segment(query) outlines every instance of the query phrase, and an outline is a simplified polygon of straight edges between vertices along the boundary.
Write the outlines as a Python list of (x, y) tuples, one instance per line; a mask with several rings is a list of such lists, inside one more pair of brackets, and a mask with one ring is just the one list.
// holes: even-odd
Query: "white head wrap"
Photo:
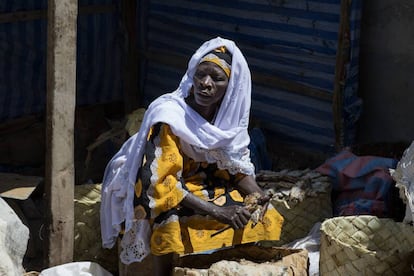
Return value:
[[(181, 144), (186, 145), (183, 150), (192, 158), (197, 161), (215, 162), (220, 169), (225, 169), (234, 174), (238, 172), (250, 175), (254, 175), (254, 167), (250, 161), (248, 146), (250, 141), (247, 129), (251, 102), (251, 77), (247, 62), (238, 48), (233, 41), (218, 37), (204, 43), (195, 53), (189, 61), (187, 72), (182, 79), (177, 90), (172, 93), (161, 96), (151, 103), (146, 112), (138, 133), (128, 139), (117, 154), (112, 158), (106, 168), (103, 180), (101, 210), (101, 228), (103, 247), (110, 248), (114, 246), (120, 230), (120, 224), (125, 221), (125, 232), (123, 246), (127, 243), (135, 243), (134, 250), (143, 251), (132, 259), (126, 253), (121, 253), (121, 260), (126, 263), (142, 260), (149, 252), (149, 226), (146, 220), (135, 221), (134, 215), (133, 198), (137, 172), (140, 167), (147, 137), (150, 127), (159, 122), (167, 123), (174, 134), (180, 138)], [(193, 76), (201, 58), (209, 52), (220, 46), (225, 46), (232, 55), (232, 68), (227, 90), (219, 109), (214, 124), (210, 124), (187, 104), (184, 99), (188, 96), (193, 83)]]

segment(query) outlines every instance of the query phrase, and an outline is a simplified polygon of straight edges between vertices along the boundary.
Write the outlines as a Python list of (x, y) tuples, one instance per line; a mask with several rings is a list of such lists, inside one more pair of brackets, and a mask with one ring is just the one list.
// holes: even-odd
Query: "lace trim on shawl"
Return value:
[(121, 247), (120, 260), (125, 264), (130, 264), (134, 262), (141, 262), (150, 252), (150, 245), (149, 243), (151, 235), (151, 230), (150, 225), (148, 220), (135, 220), (132, 224), (131, 229), (125, 233), (121, 241)]
[(254, 166), (251, 161), (248, 148), (244, 151), (236, 152), (226, 149), (217, 149), (207, 150), (195, 147), (192, 148), (199, 153), (204, 153), (207, 163), (217, 163), (218, 169), (224, 169), (228, 170), (230, 174), (234, 174), (241, 173), (248, 175), (254, 175)]

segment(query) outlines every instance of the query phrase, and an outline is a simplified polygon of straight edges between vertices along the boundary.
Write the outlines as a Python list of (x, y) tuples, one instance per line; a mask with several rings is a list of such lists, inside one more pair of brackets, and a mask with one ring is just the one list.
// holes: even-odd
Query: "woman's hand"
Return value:
[(249, 211), (245, 207), (241, 206), (227, 206), (225, 207), (221, 207), (215, 208), (215, 209), (210, 215), (212, 216), (219, 221), (230, 226), (234, 229), (243, 229), (250, 219), (251, 215)]
[(243, 206), (229, 206), (223, 207), (217, 206), (210, 202), (205, 201), (201, 199), (190, 193), (188, 193), (182, 202), (183, 205), (196, 211), (197, 213), (205, 215), (209, 215), (221, 222), (230, 226), (235, 229), (240, 229), (244, 227), (248, 222), (251, 216), (250, 212)]

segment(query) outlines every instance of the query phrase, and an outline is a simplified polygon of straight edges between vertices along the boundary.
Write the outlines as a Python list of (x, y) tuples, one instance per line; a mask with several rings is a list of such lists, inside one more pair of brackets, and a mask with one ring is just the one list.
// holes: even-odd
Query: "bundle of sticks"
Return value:
[[(331, 183), (329, 177), (323, 175), (316, 171), (310, 169), (300, 170), (288, 170), (286, 169), (278, 172), (266, 170), (259, 171), (256, 175), (256, 181), (266, 194), (263, 196), (257, 192), (247, 195), (244, 200), (244, 204), (251, 214), (252, 228), (259, 222), (261, 222), (267, 210), (269, 204), (273, 201), (282, 202), (288, 209), (292, 208), (290, 206), (298, 203), (302, 201), (307, 197), (316, 197), (318, 193), (326, 193), (330, 191)], [(212, 234), (211, 237), (221, 233), (231, 228), (231, 226), (228, 226)]]
[(265, 170), (258, 172), (256, 176), (256, 181), (261, 188), (268, 194), (272, 194), (272, 200), (281, 201), (285, 202), (287, 204), (295, 204), (302, 201), (307, 197), (316, 197), (320, 193), (324, 193), (329, 192), (331, 184), (329, 177), (323, 175), (316, 171), (310, 169), (300, 170), (286, 170), (288, 169), (277, 172)]

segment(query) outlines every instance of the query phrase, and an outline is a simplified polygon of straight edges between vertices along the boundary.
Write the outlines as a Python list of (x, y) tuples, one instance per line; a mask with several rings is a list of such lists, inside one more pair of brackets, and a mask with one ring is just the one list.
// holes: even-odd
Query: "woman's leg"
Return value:
[(157, 256), (153, 256), (154, 263), (153, 267), (154, 275), (157, 276), (167, 276), (171, 275), (173, 262), (173, 258), (174, 254), (170, 253), (168, 254)]

